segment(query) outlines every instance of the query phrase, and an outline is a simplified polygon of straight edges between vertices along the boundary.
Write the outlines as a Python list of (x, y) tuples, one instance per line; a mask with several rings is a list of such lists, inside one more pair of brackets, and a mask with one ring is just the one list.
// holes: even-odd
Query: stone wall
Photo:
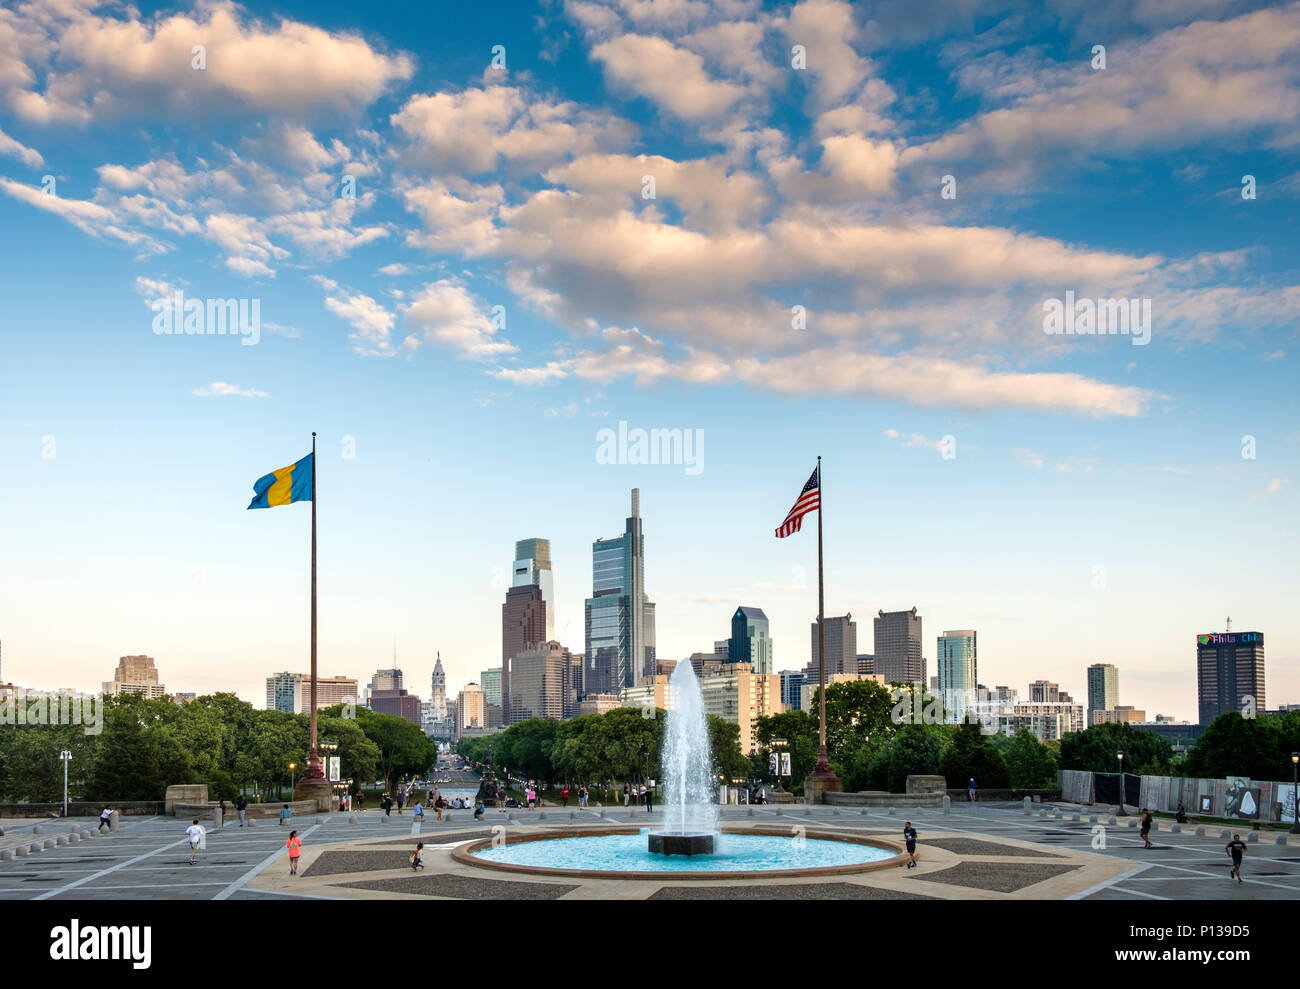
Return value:
[[(63, 812), (63, 803), (46, 803), (0, 804), (0, 818), (32, 818), (61, 817)], [(146, 816), (161, 815), (165, 813), (165, 803), (161, 801), (112, 801), (107, 804), (123, 816)], [(68, 807), (69, 817), (98, 817), (105, 804), (82, 801), (70, 801)]]
[[(1010, 788), (996, 789), (976, 788), (976, 801), (1022, 801), (1027, 795), (1033, 802), (1062, 800), (1060, 789), (1016, 789)], [(954, 801), (968, 802), (968, 790), (964, 788), (951, 788), (946, 791), (948, 796)]]
[(901, 808), (932, 807), (942, 807), (943, 793), (939, 792), (904, 794), (894, 794), (883, 791), (860, 791), (858, 792), (828, 792), (823, 795), (823, 802), (829, 805), (838, 806), (897, 807)]

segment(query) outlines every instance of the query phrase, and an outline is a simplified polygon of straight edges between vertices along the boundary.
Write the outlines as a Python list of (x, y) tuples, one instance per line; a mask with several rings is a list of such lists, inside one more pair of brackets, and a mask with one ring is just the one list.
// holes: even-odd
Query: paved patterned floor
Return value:
[[(507, 836), (556, 826), (594, 828), (611, 823), (649, 825), (646, 815), (613, 808), (603, 820), (596, 811), (513, 812), (513, 820), (495, 811), (480, 825), (465, 814), (438, 825), (426, 821), (416, 838), (409, 815), (382, 820), (377, 810), (362, 814), (354, 825), (342, 814), (295, 821), (305, 844), (301, 876), (289, 878), (283, 845), (289, 831), (274, 822), (210, 832), (197, 866), (189, 866), (184, 821), (168, 818), (123, 818), (121, 830), (0, 863), (0, 899), (185, 899), (372, 898), (751, 899), (860, 898), (1186, 900), (1300, 899), (1300, 849), (1274, 845), (1272, 833), (1249, 845), (1242, 884), (1228, 878), (1229, 861), (1215, 827), (1204, 837), (1156, 832), (1154, 849), (1144, 849), (1134, 827), (1089, 823), (1086, 807), (1081, 820), (1023, 815), (1020, 805), (956, 804), (948, 816), (935, 811), (906, 811), (921, 834), (921, 867), (817, 879), (684, 882), (525, 877), (462, 866), (450, 857), (452, 844), (492, 833), (486, 825), (504, 826)], [(772, 807), (723, 811), (727, 824), (799, 825), (898, 838), (904, 817), (881, 810), (783, 808), (782, 814)], [(94, 820), (44, 821), (5, 819), (2, 849), (64, 835), (77, 823), (94, 829)], [(427, 869), (412, 877), (405, 856), (416, 840), (425, 842)]]

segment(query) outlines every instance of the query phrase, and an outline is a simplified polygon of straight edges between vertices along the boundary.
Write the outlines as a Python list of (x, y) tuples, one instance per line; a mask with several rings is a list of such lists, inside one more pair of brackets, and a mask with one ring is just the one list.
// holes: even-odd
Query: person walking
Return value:
[(416, 849), (412, 852), (410, 860), (412, 871), (424, 868), (423, 855), (424, 846), (422, 842), (417, 844)]
[(198, 850), (204, 839), (205, 831), (196, 817), (186, 830), (190, 851), (188, 863), (190, 866), (196, 865), (196, 855)]
[(399, 788), (399, 791), (396, 800), (399, 815), (401, 814), (405, 803), (405, 791)]
[(383, 810), (385, 817), (391, 816), (391, 810), (393, 803), (391, 795), (387, 792), (384, 792), (381, 804), (381, 809)]
[(235, 806), (237, 813), (238, 823), (241, 828), (245, 826), (246, 821), (247, 801), (242, 792), (236, 802)]
[(627, 807), (629, 803), (630, 793), (630, 786), (626, 781), (623, 790), (623, 794), (624, 806)]
[(1230, 874), (1230, 879), (1235, 875), (1239, 883), (1243, 881), (1241, 877), (1241, 867), (1246, 845), (1240, 838), (1240, 834), (1233, 834), (1233, 840), (1224, 847), (1231, 857), (1233, 864)]
[(647, 814), (652, 814), (653, 810), (653, 789), (649, 787), (644, 787), (645, 793), (644, 797), (646, 810)]
[(497, 792), (496, 794), (498, 809), (504, 812), (505, 808), (506, 792), (503, 786), (498, 786)]
[(445, 806), (445, 801), (440, 794), (435, 797), (434, 809), (435, 809), (437, 822), (442, 822), (443, 818), (443, 813)]
[(105, 827), (111, 827), (112, 810), (106, 806), (102, 810), (99, 819), (99, 824), (97, 831), (101, 830)]
[(299, 859), (301, 853), (302, 841), (298, 836), (297, 830), (292, 830), (286, 844), (288, 851), (290, 866), (290, 876), (296, 876)]
[(279, 819), (282, 824), (290, 819), (292, 815), (292, 810), (289, 804), (285, 803), (279, 814)]
[(562, 807), (567, 809), (567, 802), (569, 795), (569, 789), (566, 783), (561, 789)]
[(1144, 848), (1152, 848), (1149, 835), (1152, 824), (1152, 816), (1149, 810), (1143, 807), (1140, 825), (1140, 835), (1145, 843)]
[(358, 811), (364, 813), (365, 805), (365, 795), (364, 791), (358, 791), (355, 798)]
[(906, 821), (903, 832), (907, 854), (911, 857), (906, 867), (909, 869), (917, 865), (916, 854), (917, 832), (910, 821)]
[(219, 823), (220, 827), (224, 828), (224, 824), (227, 814), (227, 808), (223, 798), (219, 802), (219, 810), (220, 814)]
[(968, 786), (968, 801), (974, 801), (977, 788), (976, 780), (972, 777), (969, 781)]

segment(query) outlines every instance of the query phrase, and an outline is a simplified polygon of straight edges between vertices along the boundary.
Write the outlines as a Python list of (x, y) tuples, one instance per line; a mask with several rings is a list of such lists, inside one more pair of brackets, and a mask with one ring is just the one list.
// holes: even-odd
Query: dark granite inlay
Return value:
[(1038, 883), (1075, 870), (1076, 866), (1060, 865), (1041, 863), (1015, 863), (964, 862), (939, 872), (914, 876), (919, 880), (1006, 893), (1015, 892)]
[(550, 900), (559, 898), (580, 887), (574, 885), (493, 880), (458, 875), (434, 873), (337, 884), (341, 887), (430, 896), (446, 897), (469, 900)]

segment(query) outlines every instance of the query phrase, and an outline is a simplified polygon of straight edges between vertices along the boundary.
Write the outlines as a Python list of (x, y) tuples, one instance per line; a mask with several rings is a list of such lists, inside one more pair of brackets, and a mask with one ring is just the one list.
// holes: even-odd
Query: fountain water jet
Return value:
[(710, 745), (702, 695), (692, 665), (685, 660), (677, 664), (669, 682), (669, 708), (663, 745), (662, 760), (664, 819), (669, 828), (649, 834), (649, 851), (657, 855), (713, 853), (717, 829), (717, 810), (714, 802)]

